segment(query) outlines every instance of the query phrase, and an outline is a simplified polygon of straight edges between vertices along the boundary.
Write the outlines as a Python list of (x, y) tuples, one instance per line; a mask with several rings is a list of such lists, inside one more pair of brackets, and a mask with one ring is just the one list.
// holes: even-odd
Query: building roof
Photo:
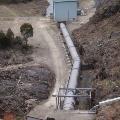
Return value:
[(77, 0), (53, 0), (53, 2), (75, 2), (79, 0)]

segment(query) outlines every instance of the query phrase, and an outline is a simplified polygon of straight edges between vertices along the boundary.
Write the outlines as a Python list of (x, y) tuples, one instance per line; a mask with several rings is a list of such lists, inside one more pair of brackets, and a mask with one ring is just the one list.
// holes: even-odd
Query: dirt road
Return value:
[[(50, 25), (48, 22), (47, 24), (44, 22), (37, 22), (36, 25), (37, 28), (38, 26), (39, 32), (40, 34), (37, 36), (35, 36), (39, 38), (43, 37), (42, 39), (44, 40), (49, 47), (49, 50), (51, 57), (46, 60), (50, 60), (50, 58), (52, 62), (51, 63), (53, 64), (50, 64), (51, 68), (55, 71), (56, 75), (56, 82), (55, 87), (52, 94), (57, 94), (59, 88), (64, 86), (67, 81), (69, 76), (70, 66), (70, 65), (66, 63), (67, 59), (65, 55), (65, 49), (62, 48), (63, 44), (61, 39), (62, 39), (59, 33), (59, 31), (54, 25)], [(51, 95), (50, 97), (47, 101), (42, 104), (35, 107), (34, 110), (29, 113), (29, 116), (31, 116), (39, 118), (43, 116), (44, 118), (50, 112), (54, 110), (56, 106), (55, 107), (56, 103), (55, 98), (54, 99)], [(34, 55), (34, 57), (37, 63), (39, 61), (39, 57), (35, 57)], [(34, 44), (38, 45), (38, 43), (33, 44), (36, 45)], [(35, 52), (37, 53), (39, 54), (39, 52)], [(38, 54), (34, 54), (36, 55)], [(40, 35), (41, 34), (43, 35)], [(41, 55), (38, 55), (39, 56)]]

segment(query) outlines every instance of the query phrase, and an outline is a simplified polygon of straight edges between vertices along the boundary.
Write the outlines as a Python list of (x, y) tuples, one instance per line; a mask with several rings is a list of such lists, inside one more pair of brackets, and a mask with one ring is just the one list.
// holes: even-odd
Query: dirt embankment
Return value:
[[(112, 98), (116, 97), (120, 95), (120, 0), (102, 0), (98, 6), (95, 14), (90, 20), (87, 24), (83, 25), (80, 29), (74, 30), (73, 33), (74, 40), (82, 59), (82, 64), (89, 66), (87, 67), (91, 70), (92, 86), (97, 89), (96, 90), (95, 102), (96, 104), (100, 101), (110, 98)], [(105, 119), (105, 120), (112, 120), (112, 114), (111, 116)], [(117, 115), (115, 120), (119, 120), (118, 115)], [(97, 120), (104, 120), (104, 119), (99, 117), (99, 119)]]

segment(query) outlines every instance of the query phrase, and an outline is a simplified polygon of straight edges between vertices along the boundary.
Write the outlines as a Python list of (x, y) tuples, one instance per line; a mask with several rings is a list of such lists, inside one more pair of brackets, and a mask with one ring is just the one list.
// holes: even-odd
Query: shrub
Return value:
[(16, 36), (14, 40), (14, 44), (17, 45), (22, 45), (22, 38), (20, 36)]

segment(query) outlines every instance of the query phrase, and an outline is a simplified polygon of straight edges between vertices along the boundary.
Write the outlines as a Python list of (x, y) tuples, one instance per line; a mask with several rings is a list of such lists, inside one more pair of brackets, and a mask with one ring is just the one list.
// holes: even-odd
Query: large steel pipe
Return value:
[[(72, 57), (73, 63), (73, 65), (69, 81), (68, 85), (68, 89), (69, 88), (75, 89), (77, 86), (77, 82), (79, 74), (80, 66), (80, 58), (75, 47), (71, 38), (67, 30), (66, 26), (62, 23), (61, 22), (60, 27), (62, 32), (65, 39), (65, 41), (69, 50), (70, 53)], [(75, 101), (73, 97), (65, 97), (63, 108), (65, 110), (69, 110), (74, 109), (74, 107)], [(74, 95), (74, 91), (67, 90), (69, 91), (66, 92), (66, 96), (70, 96)]]

